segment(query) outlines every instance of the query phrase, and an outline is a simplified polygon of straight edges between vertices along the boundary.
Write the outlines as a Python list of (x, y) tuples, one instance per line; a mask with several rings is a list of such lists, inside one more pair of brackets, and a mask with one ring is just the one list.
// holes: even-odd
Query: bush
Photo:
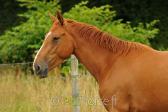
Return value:
[(57, 9), (61, 8), (57, 5), (57, 1), (46, 2), (42, 1), (34, 0), (26, 1), (28, 0), (18, 0), (21, 2), (21, 6), (27, 7), (28, 9), (28, 11), (18, 16), (22, 16), (27, 18), (28, 20), (20, 25), (15, 27), (10, 30), (5, 32), (5, 34), (0, 37), (0, 62), (2, 63), (13, 62), (17, 62), (32, 61), (33, 59), (33, 55), (35, 50), (39, 48), (42, 42), (42, 40), (46, 32), (47, 32), (51, 25), (51, 21), (48, 15), (49, 10), (51, 13)]
[[(30, 1), (24, 0), (20, 0), (22, 6), (26, 6), (29, 10), (20, 16), (22, 16), (28, 18), (28, 20), (20, 25), (16, 27), (12, 28), (12, 30), (7, 31), (4, 35), (0, 37), (0, 61), (1, 63), (10, 62), (21, 62), (32, 61), (34, 52), (41, 46), (42, 40), (45, 34), (49, 29), (52, 23), (51, 22), (48, 15), (48, 10), (52, 13), (57, 9), (61, 8), (57, 5), (57, 1), (53, 1), (47, 2), (35, 0)], [(116, 15), (116, 12), (112, 10), (112, 7), (108, 5), (97, 7), (89, 8), (86, 6), (87, 2), (83, 2), (79, 4), (74, 6), (69, 12), (64, 13), (64, 17), (74, 19), (78, 21), (85, 22), (96, 26), (100, 28), (104, 31), (106, 31), (121, 38), (126, 40), (135, 41), (147, 44), (149, 45), (149, 43), (148, 39), (150, 38), (154, 38), (157, 33), (158, 33), (158, 29), (154, 28), (154, 25), (158, 22), (155, 20), (150, 23), (146, 23), (144, 26), (141, 22), (137, 27), (131, 27), (130, 22), (124, 23), (123, 24), (122, 19), (117, 20), (115, 19)]]

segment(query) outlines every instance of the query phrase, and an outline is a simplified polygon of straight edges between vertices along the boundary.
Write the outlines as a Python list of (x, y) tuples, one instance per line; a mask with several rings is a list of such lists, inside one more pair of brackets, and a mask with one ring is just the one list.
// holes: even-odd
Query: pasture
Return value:
[[(39, 77), (34, 76), (30, 73), (26, 74), (26, 76), (24, 72), (19, 72), (19, 74), (16, 78), (15, 73), (15, 69), (9, 69), (1, 71), (0, 76), (0, 112), (72, 112), (72, 108), (73, 104), (72, 96), (71, 77), (69, 76), (65, 78), (63, 78), (59, 75), (54, 72), (50, 73), (48, 78), (42, 79), (37, 78)], [(105, 110), (99, 98), (97, 85), (95, 81), (91, 75), (84, 75), (84, 74), (79, 77), (80, 93), (80, 102), (81, 112), (105, 112)]]

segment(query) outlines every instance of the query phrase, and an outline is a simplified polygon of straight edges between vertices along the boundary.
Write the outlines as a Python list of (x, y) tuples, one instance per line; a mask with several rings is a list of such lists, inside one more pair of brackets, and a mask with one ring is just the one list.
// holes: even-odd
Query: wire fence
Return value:
[(17, 78), (19, 78), (24, 75), (30, 74), (34, 75), (33, 68), (32, 66), (33, 62), (22, 62), (20, 63), (4, 63), (0, 64), (0, 76), (8, 75), (12, 75), (11, 74)]
[(21, 65), (29, 65), (34, 63), (32, 62), (24, 62), (20, 63), (4, 63), (0, 64), (0, 68), (2, 66), (8, 66)]

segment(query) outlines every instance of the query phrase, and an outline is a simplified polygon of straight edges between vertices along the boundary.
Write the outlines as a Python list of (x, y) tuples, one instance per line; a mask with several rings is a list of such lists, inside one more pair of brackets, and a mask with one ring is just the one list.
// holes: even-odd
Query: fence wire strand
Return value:
[(19, 65), (26, 65), (33, 64), (33, 62), (24, 62), (22, 63), (4, 63), (0, 64), (0, 66), (6, 66)]

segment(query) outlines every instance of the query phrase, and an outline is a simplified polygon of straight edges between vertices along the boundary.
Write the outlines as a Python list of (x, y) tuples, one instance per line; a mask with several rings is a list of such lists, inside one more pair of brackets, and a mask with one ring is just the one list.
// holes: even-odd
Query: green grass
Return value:
[[(30, 74), (25, 75), (24, 73), (20, 72), (19, 73), (19, 77), (14, 76), (16, 74), (14, 70), (1, 70), (0, 73), (0, 112), (72, 112), (72, 96), (71, 77), (67, 77), (65, 82), (60, 76), (53, 73), (50, 73), (49, 77), (45, 79), (40, 79)], [(81, 112), (106, 112), (99, 98), (97, 85), (94, 79), (89, 75), (83, 75), (79, 78), (80, 92), (80, 102)]]

